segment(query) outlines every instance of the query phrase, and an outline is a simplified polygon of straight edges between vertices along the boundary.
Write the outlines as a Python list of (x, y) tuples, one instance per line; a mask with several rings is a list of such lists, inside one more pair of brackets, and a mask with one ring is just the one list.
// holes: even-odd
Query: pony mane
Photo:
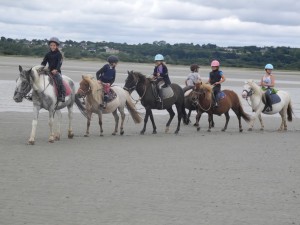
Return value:
[[(93, 97), (96, 101), (100, 101), (101, 100), (100, 97), (102, 98), (102, 93), (103, 85), (97, 82), (99, 81), (95, 80), (93, 76), (89, 74), (84, 74), (86, 75), (82, 75), (82, 79), (87, 82), (88, 82), (89, 86), (90, 86), (92, 95)], [(100, 90), (102, 91), (99, 91)]]
[(249, 79), (251, 80), (247, 80), (246, 83), (247, 84), (256, 92), (259, 93), (261, 92), (261, 88), (253, 81), (255, 80)]
[(207, 100), (211, 100), (213, 90), (212, 85), (208, 84), (210, 83), (197, 82), (195, 85), (195, 91), (203, 91), (205, 93), (205, 97)]
[(148, 78), (140, 72), (136, 71), (131, 71), (131, 73), (135, 78), (137, 76), (141, 81), (145, 81), (147, 78), (149, 80), (151, 78)]

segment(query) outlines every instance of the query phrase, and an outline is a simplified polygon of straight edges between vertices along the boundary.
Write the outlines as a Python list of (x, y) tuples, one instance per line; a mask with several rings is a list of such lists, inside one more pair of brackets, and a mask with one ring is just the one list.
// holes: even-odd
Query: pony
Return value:
[[(184, 100), (185, 108), (188, 109), (187, 119), (189, 123), (191, 122), (190, 118), (191, 114), (192, 111), (197, 110), (197, 108), (195, 104), (193, 102), (191, 92), (192, 94), (192, 89), (187, 91), (184, 94)], [(212, 119), (212, 127), (214, 127), (215, 123), (214, 125), (213, 117)], [(198, 124), (196, 123), (194, 123), (194, 126), (198, 126)]]
[[(261, 130), (265, 129), (264, 128), (264, 125), (262, 119), (261, 114), (265, 104), (263, 101), (264, 97), (264, 92), (253, 80), (249, 80), (245, 82), (244, 89), (242, 93), (243, 99), (244, 97), (247, 101), (249, 96), (250, 97), (251, 107), (255, 115), (251, 121), (249, 131), (252, 131), (254, 124), (256, 118), (258, 117), (261, 125)], [(292, 121), (292, 116), (293, 112), (290, 95), (287, 92), (279, 90), (277, 94), (281, 100), (281, 101), (277, 103), (272, 105), (272, 111), (268, 112), (263, 112), (264, 114), (271, 115), (278, 113), (280, 114), (281, 118), (282, 119), (281, 124), (278, 130), (279, 131), (287, 130), (287, 124), (286, 119), (288, 119), (288, 121)]]
[(171, 97), (163, 100), (163, 104), (158, 102), (157, 101), (153, 93), (152, 82), (151, 78), (146, 78), (146, 76), (138, 72), (128, 71), (128, 75), (125, 82), (124, 89), (128, 91), (131, 94), (135, 89), (140, 97), (141, 104), (145, 107), (146, 113), (144, 119), (144, 124), (143, 128), (140, 132), (140, 134), (144, 134), (146, 130), (146, 126), (149, 118), (149, 116), (152, 123), (153, 129), (153, 134), (157, 133), (153, 115), (152, 113), (152, 109), (167, 110), (170, 116), (170, 117), (166, 125), (165, 133), (169, 132), (169, 127), (175, 115), (174, 110), (173, 112), (172, 106), (175, 104), (177, 111), (178, 116), (178, 120), (177, 127), (174, 134), (178, 134), (180, 127), (181, 119), (183, 118), (184, 123), (187, 124), (186, 115), (184, 104), (184, 94), (182, 88), (177, 84), (173, 83), (169, 86), (172, 88), (174, 95)]
[(198, 132), (200, 130), (199, 121), (201, 117), (202, 113), (206, 112), (208, 114), (209, 126), (208, 131), (211, 132), (212, 120), (213, 114), (220, 116), (225, 113), (226, 121), (224, 128), (223, 127), (222, 132), (226, 130), (230, 118), (229, 114), (229, 110), (232, 109), (236, 115), (238, 119), (239, 123), (239, 131), (241, 132), (243, 131), (241, 121), (241, 117), (247, 122), (249, 122), (251, 118), (247, 113), (245, 113), (239, 99), (238, 95), (234, 91), (230, 90), (225, 90), (221, 91), (225, 94), (225, 98), (219, 100), (219, 107), (213, 107), (213, 101), (212, 97), (213, 89), (210, 84), (205, 84), (200, 82), (195, 85), (195, 90), (191, 93), (194, 104), (197, 106), (197, 114), (196, 118), (197, 128)]
[[(61, 132), (60, 127), (62, 116), (60, 109), (67, 107), (68, 111), (69, 124), (68, 127), (68, 138), (71, 139), (74, 135), (72, 129), (73, 106), (75, 98), (75, 88), (73, 80), (66, 76), (62, 76), (64, 84), (67, 90), (66, 93), (66, 98), (65, 102), (57, 102), (57, 90), (55, 86), (52, 78), (47, 75), (45, 69), (44, 71), (44, 66), (35, 66), (28, 70), (24, 70), (20, 65), (19, 70), (20, 74), (16, 81), (16, 86), (13, 98), (15, 102), (20, 103), (24, 98), (28, 98), (33, 101), (33, 105), (34, 117), (32, 123), (32, 130), (27, 144), (34, 145), (35, 141), (36, 130), (38, 122), (38, 118), (40, 109), (46, 109), (49, 113), (49, 119), (50, 135), (48, 141), (52, 143), (56, 140), (60, 140)], [(55, 112), (58, 117), (57, 124), (57, 132), (55, 133), (53, 129), (54, 116)], [(32, 95), (28, 94), (32, 89)]]
[(82, 75), (82, 79), (80, 82), (76, 95), (78, 98), (85, 97), (85, 106), (82, 105), (81, 101), (75, 100), (76, 104), (87, 119), (87, 127), (86, 132), (84, 136), (87, 137), (89, 136), (90, 121), (91, 121), (92, 113), (98, 114), (100, 130), (100, 136), (103, 136), (102, 119), (102, 114), (112, 113), (114, 117), (115, 121), (115, 128), (112, 135), (116, 135), (118, 132), (118, 128), (119, 118), (117, 110), (121, 113), (120, 135), (124, 135), (124, 130), (123, 126), (125, 118), (125, 114), (124, 109), (126, 105), (129, 112), (135, 123), (141, 123), (142, 119), (137, 111), (136, 112), (135, 106), (131, 101), (130, 94), (122, 88), (118, 86), (112, 86), (111, 89), (116, 95), (114, 99), (108, 102), (105, 110), (99, 106), (103, 103), (103, 85), (99, 82), (91, 75)]

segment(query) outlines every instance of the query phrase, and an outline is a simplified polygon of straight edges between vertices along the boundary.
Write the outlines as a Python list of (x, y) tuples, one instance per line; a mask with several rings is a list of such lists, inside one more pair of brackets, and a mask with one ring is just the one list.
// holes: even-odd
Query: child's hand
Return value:
[(59, 72), (55, 69), (50, 72), (54, 75), (55, 75)]

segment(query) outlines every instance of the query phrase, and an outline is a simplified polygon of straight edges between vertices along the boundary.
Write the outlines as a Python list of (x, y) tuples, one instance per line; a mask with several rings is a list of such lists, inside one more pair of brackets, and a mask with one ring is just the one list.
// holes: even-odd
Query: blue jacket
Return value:
[(101, 80), (104, 83), (108, 83), (113, 84), (115, 80), (116, 75), (116, 71), (115, 68), (110, 66), (109, 64), (105, 64), (101, 69), (96, 72), (96, 74), (97, 80)]
[(41, 65), (46, 66), (47, 62), (48, 64), (49, 70), (51, 71), (55, 69), (60, 73), (61, 73), (62, 57), (62, 55), (60, 51), (58, 50), (54, 51), (49, 51), (45, 56), (41, 64)]

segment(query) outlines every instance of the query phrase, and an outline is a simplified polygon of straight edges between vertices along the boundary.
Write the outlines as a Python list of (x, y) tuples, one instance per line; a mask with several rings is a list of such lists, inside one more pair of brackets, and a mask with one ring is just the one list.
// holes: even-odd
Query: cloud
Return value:
[(35, 0), (29, 1), (25, 0), (13, 1), (2, 0), (0, 10), (0, 28), (3, 36), (15, 38), (40, 39), (46, 39), (52, 36), (57, 36), (63, 40), (74, 40), (107, 41), (133, 43), (151, 43), (157, 40), (164, 40), (170, 43), (193, 43), (203, 44), (212, 43), (222, 46), (241, 46), (246, 45), (269, 46), (283, 46), (300, 47), (298, 39), (300, 35), (300, 3), (296, 0), (287, 0), (283, 2), (276, 0), (271, 1), (261, 0), (243, 1), (233, 0), (229, 1), (213, 0), (166, 0), (162, 1), (154, 0), (113, 1), (105, 0), (63, 0), (41, 1)]

